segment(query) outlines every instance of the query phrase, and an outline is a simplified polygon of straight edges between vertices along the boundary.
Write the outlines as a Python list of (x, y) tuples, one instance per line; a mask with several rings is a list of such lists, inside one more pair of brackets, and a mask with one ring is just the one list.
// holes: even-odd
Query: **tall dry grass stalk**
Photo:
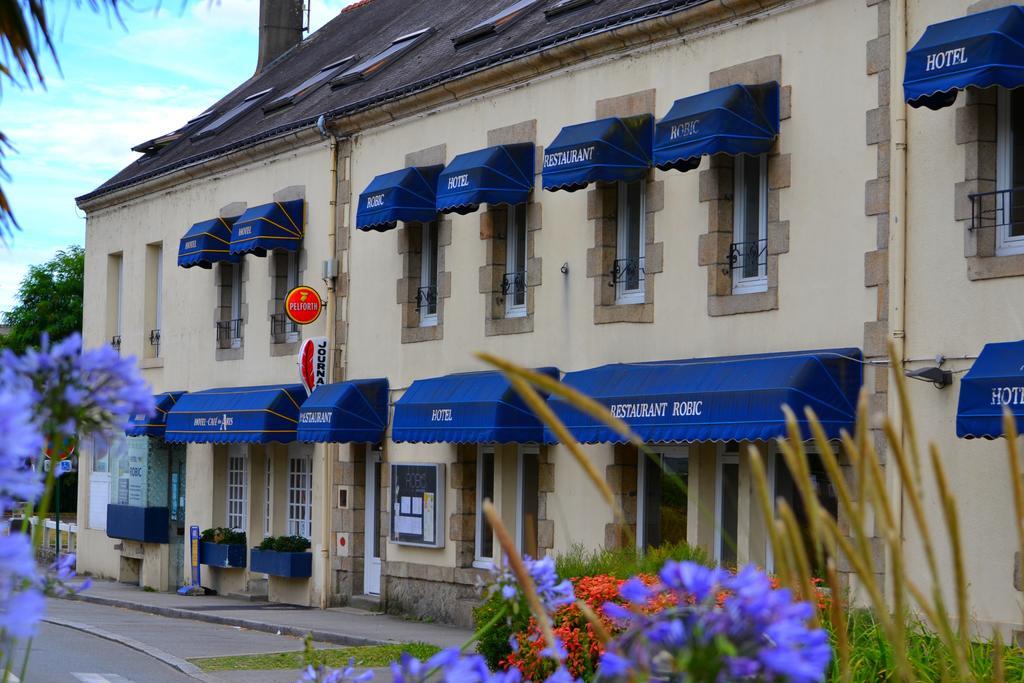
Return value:
[[(777, 439), (777, 446), (794, 481), (806, 518), (806, 536), (789, 502), (773, 500), (760, 450), (750, 445), (748, 457), (758, 508), (763, 516), (779, 579), (807, 600), (817, 597), (814, 570), (823, 570), (830, 600), (819, 617), (830, 624), (835, 648), (835, 681), (859, 681), (851, 628), (864, 609), (889, 646), (892, 661), (884, 679), (900, 681), (1006, 681), (1003, 641), (997, 632), (988, 649), (993, 659), (982, 678), (975, 674), (978, 645), (970, 635), (971, 614), (963, 546), (956, 499), (936, 444), (927, 443), (928, 460), (924, 460), (901, 363), (890, 345), (889, 368), (899, 411), (882, 419), (886, 466), (895, 468), (890, 485), (872, 434), (866, 390), (861, 390), (855, 432), (831, 441), (813, 411), (804, 411), (810, 433), (802, 435), (796, 415), (784, 406), (788, 438)], [(652, 452), (623, 421), (612, 416), (603, 405), (546, 376), (487, 354), (478, 354), (481, 359), (504, 372), (529, 405), (573, 455), (612, 508), (620, 524), (625, 525), (623, 514), (604, 478), (536, 390), (560, 396), (577, 409), (609, 426), (646, 456)], [(1024, 488), (1014, 419), (1007, 411), (1004, 422), (1019, 548), (1024, 555)], [(807, 442), (813, 445), (834, 487), (838, 504), (838, 520), (827, 511), (816, 495), (809, 466)], [(927, 674), (910, 658), (908, 638), (921, 623), (929, 629), (938, 644)], [(916, 538), (924, 558), (924, 577), (909, 572), (903, 540)], [(955, 610), (955, 625), (946, 604), (943, 581), (951, 581)], [(950, 558), (948, 567), (939, 563), (939, 542)], [(935, 530), (932, 510), (937, 510), (941, 525)], [(927, 491), (935, 490), (935, 500), (930, 500)]]

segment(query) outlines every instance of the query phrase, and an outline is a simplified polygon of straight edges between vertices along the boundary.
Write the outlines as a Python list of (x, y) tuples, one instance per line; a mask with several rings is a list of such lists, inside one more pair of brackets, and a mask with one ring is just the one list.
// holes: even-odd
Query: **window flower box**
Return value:
[(211, 567), (228, 568), (246, 568), (246, 544), (229, 544), (209, 542), (200, 542), (200, 563)]
[(165, 507), (145, 507), (125, 505), (107, 504), (107, 537), (141, 542), (165, 544), (169, 543), (169, 509)]
[(310, 578), (312, 571), (312, 552), (286, 552), (253, 548), (250, 552), (250, 571), (264, 573), (269, 575), (290, 578)]

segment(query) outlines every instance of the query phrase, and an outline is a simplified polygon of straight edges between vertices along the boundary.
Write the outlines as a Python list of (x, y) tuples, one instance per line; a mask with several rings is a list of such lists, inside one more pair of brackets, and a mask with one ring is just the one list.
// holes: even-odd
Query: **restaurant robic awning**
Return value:
[(340, 382), (317, 387), (302, 405), (299, 415), (297, 440), (307, 442), (346, 443), (377, 443), (383, 441), (388, 417), (388, 380), (382, 378)]
[[(544, 432), (541, 422), (525, 404), (501, 372), (485, 371), (449, 375), (414, 381), (395, 405), (392, 429), (392, 440), (396, 442), (451, 443), (540, 443)], [(542, 368), (537, 371), (557, 379), (559, 371), (554, 368)]]
[(1003, 421), (1003, 411), (1008, 408), (1014, 416), (1018, 432), (1024, 431), (1024, 340), (1012, 342), (990, 343), (985, 345), (976, 361), (961, 381), (956, 423), (957, 436), (961, 438), (996, 438), (1004, 436)]
[(931, 25), (907, 55), (904, 79), (904, 92), (907, 103), (913, 107), (926, 107), (935, 110), (952, 105), (955, 101), (959, 91), (971, 86), (982, 88), (993, 86), (1015, 88), (1024, 84), (1024, 9), (1016, 4)]
[(358, 230), (383, 232), (395, 228), (398, 221), (413, 222), (427, 222), (435, 220), (437, 214), (436, 203), (437, 180), (444, 167), (440, 165), (407, 168), (376, 176), (359, 197), (356, 221)]
[(274, 202), (249, 208), (233, 223), (230, 253), (240, 255), (252, 253), (257, 256), (265, 256), (268, 250), (278, 249), (297, 252), (301, 247), (304, 231), (304, 201), (300, 199), (284, 202)]
[(131, 414), (129, 423), (125, 430), (126, 436), (137, 436), (164, 437), (168, 412), (185, 392), (166, 392), (154, 396), (155, 412), (151, 415), (145, 413)]
[(561, 190), (575, 191), (597, 181), (634, 181), (644, 177), (651, 165), (651, 156), (653, 132), (653, 117), (648, 114), (623, 118), (608, 118), (565, 127), (544, 151), (542, 173), (543, 189), (553, 191)]
[(732, 85), (677, 100), (665, 117), (656, 124), (653, 148), (653, 163), (660, 170), (689, 171), (699, 166), (702, 156), (720, 153), (758, 155), (769, 151), (779, 133), (779, 85), (775, 82), (756, 85)]
[(300, 384), (220, 388), (188, 393), (182, 396), (168, 414), (165, 440), (175, 442), (208, 443), (245, 443), (290, 442), (295, 441), (300, 407), (306, 396), (305, 389)]
[(224, 261), (233, 263), (238, 261), (238, 256), (230, 254), (230, 247), (232, 226), (237, 218), (218, 218), (200, 222), (193, 225), (180, 240), (178, 259), (178, 266), (185, 268), (196, 266), (206, 269), (211, 268), (214, 263)]
[(535, 162), (535, 146), (531, 143), (514, 144), (494, 146), (456, 156), (440, 175), (437, 186), (436, 211), (443, 213), (451, 212), (465, 214), (478, 210), (480, 204), (499, 205), (513, 205), (527, 202), (533, 187)]
[[(862, 382), (862, 353), (855, 348), (607, 365), (566, 374), (562, 382), (598, 401), (629, 425), (646, 442), (672, 442), (762, 440), (786, 435), (783, 404), (794, 410), (805, 438), (811, 437), (803, 409), (812, 407), (830, 438), (838, 437), (841, 428), (853, 433), (858, 395)], [(548, 402), (576, 439), (584, 443), (625, 443), (626, 439), (600, 421), (575, 409), (563, 399), (553, 395)]]

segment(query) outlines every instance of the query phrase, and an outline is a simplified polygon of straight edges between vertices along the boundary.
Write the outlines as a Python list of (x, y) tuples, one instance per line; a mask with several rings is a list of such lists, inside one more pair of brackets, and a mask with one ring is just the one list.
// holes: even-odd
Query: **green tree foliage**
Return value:
[(82, 321), (84, 267), (84, 250), (78, 246), (72, 246), (57, 253), (53, 259), (43, 264), (32, 266), (20, 285), (17, 306), (3, 315), (3, 324), (10, 327), (8, 333), (0, 337), (0, 348), (9, 348), (18, 353), (38, 344), (41, 335), (44, 331), (55, 341), (62, 339), (72, 333), (81, 331)]

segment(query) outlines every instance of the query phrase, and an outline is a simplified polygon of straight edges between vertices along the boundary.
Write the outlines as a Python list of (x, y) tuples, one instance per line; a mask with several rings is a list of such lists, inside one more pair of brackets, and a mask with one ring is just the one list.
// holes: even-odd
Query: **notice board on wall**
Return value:
[(438, 548), (444, 547), (446, 525), (444, 521), (444, 493), (446, 486), (444, 464), (406, 463), (391, 463), (391, 496), (390, 505), (391, 516), (390, 540), (396, 544)]

